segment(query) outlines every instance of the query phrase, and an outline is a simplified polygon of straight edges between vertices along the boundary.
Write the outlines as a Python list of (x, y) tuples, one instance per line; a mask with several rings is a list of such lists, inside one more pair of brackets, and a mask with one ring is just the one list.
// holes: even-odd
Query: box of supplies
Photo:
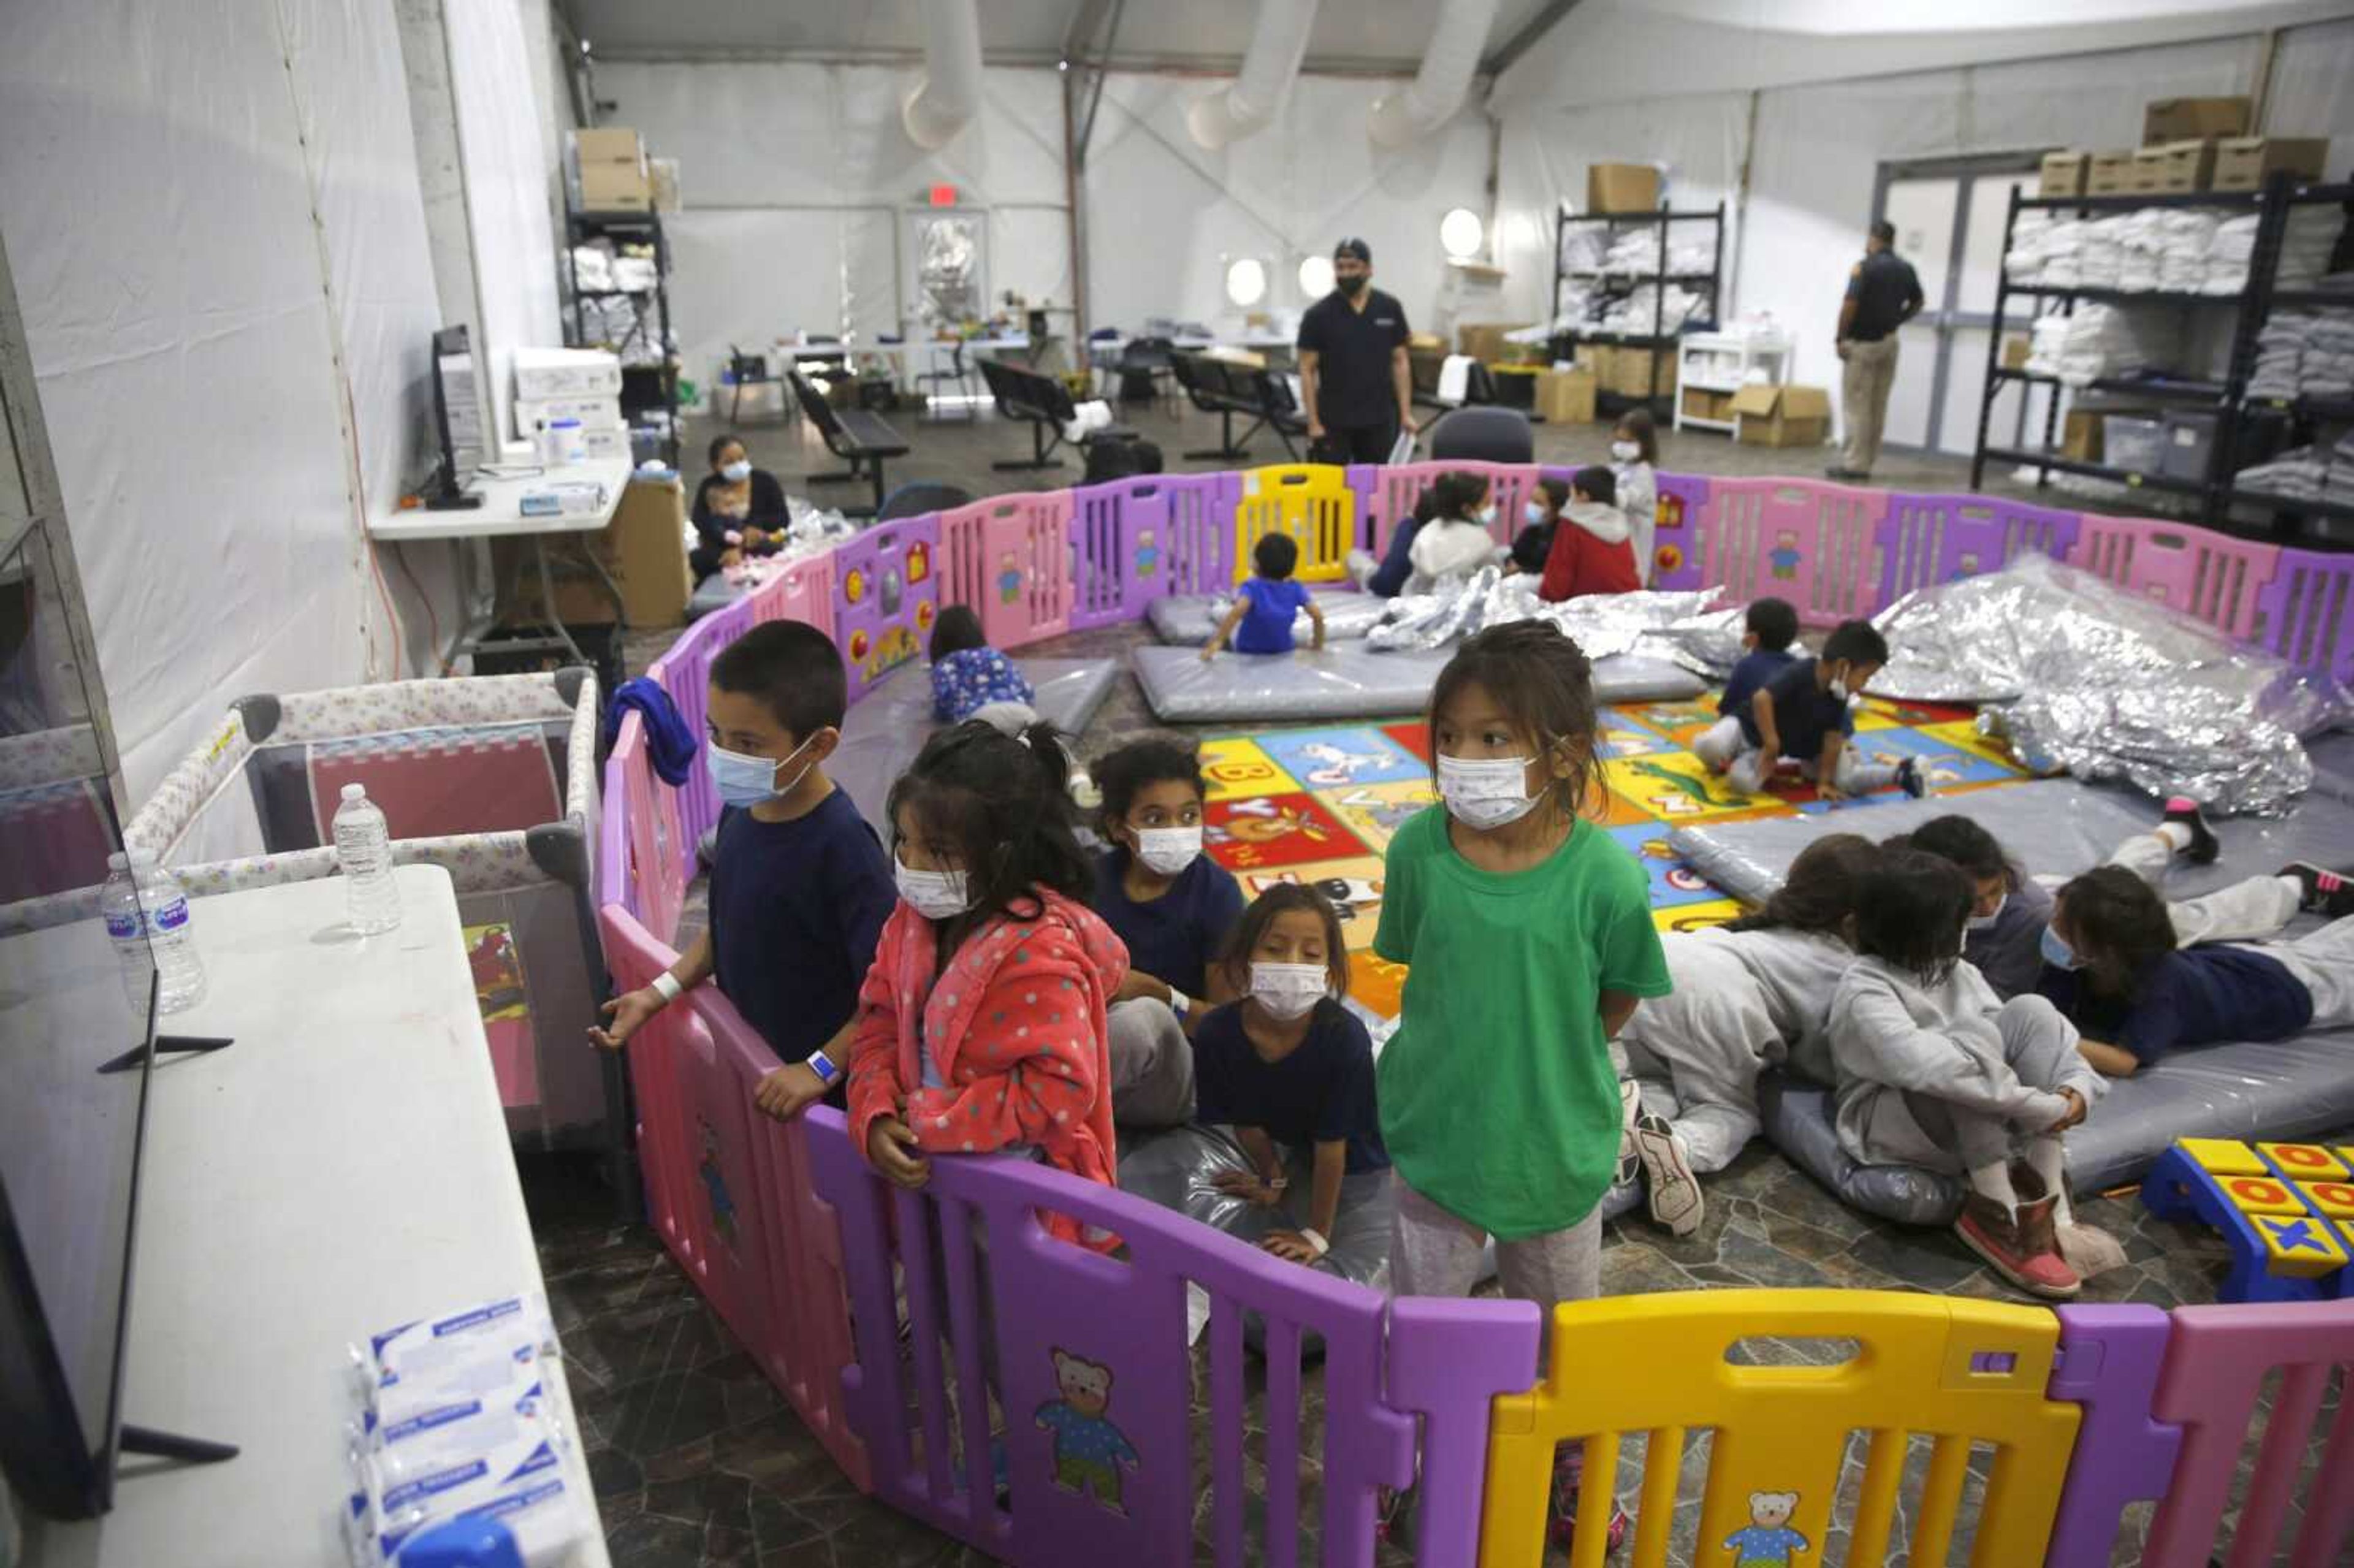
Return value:
[(581, 165), (578, 182), (579, 210), (586, 212), (647, 212), (652, 210), (652, 190), (642, 166), (631, 164), (595, 164)]
[(1699, 387), (1686, 387), (1681, 390), (1681, 415), (1684, 419), (1723, 423), (1733, 420), (1732, 406), (1734, 394)]
[(2090, 463), (2100, 463), (2105, 458), (2104, 413), (2096, 409), (2073, 408), (2064, 414), (2061, 456), (2073, 461)]
[(523, 347), (514, 350), (513, 367), (515, 397), (522, 399), (618, 396), (622, 386), (619, 359), (610, 352), (597, 349)]
[(2253, 102), (2249, 97), (2173, 98), (2147, 103), (2142, 142), (2146, 145), (2197, 139), (2243, 135), (2249, 131)]
[(1736, 440), (1743, 444), (1774, 447), (1819, 447), (1829, 436), (1831, 403), (1827, 389), (1802, 386), (1752, 385), (1742, 387), (1732, 398), (1731, 410), (1737, 420)]
[(2216, 413), (2168, 408), (2162, 416), (2162, 449), (2158, 469), (2164, 476), (2202, 483), (2208, 480), (2218, 422)]
[(635, 166), (642, 164), (644, 154), (641, 137), (632, 128), (603, 127), (576, 130), (571, 132), (572, 143), (577, 162), (584, 168), (593, 164), (626, 164)]
[(2011, 334), (2005, 336), (2002, 343), (2000, 363), (2003, 369), (2024, 370), (2031, 355), (2031, 337), (2025, 334)]
[(2089, 156), (2084, 194), (2094, 196), (2126, 194), (2131, 188), (2136, 155), (2132, 151), (2094, 153)]
[(2212, 172), (2216, 145), (2212, 140), (2192, 140), (2143, 147), (2135, 154), (2131, 188), (2135, 194), (2180, 194), (2206, 189)]
[(1658, 169), (1649, 164), (1589, 164), (1585, 208), (1588, 213), (1643, 213), (1656, 210), (1659, 204), (1659, 175)]
[(1672, 391), (1675, 378), (1674, 367), (1660, 350), (1620, 346), (1613, 352), (1610, 376), (1602, 385), (1618, 397), (1647, 399), (1656, 395)]
[(2085, 195), (2091, 154), (2076, 151), (2060, 151), (2046, 154), (2041, 162), (2038, 196), (2045, 198)]
[(2270, 175), (2284, 171), (2301, 178), (2317, 180), (2325, 176), (2329, 143), (2327, 139), (2253, 136), (2225, 138), (2217, 143), (2211, 188), (2221, 191), (2259, 189)]
[[(612, 519), (603, 531), (576, 535), (611, 578), (620, 596), (623, 619), (632, 630), (682, 625), (693, 585), (684, 550), (685, 510), (682, 482), (675, 478), (633, 478), (625, 487)], [(557, 618), (568, 625), (603, 625), (614, 620), (613, 602), (582, 567), (567, 567), (562, 551), (551, 556), (551, 563), (566, 567), (556, 580)], [(515, 601), (508, 620), (525, 625), (543, 618), (535, 573), (528, 570), (527, 541), (494, 540), (494, 559), (515, 586)]]
[(1536, 414), (1550, 424), (1592, 423), (1596, 419), (1597, 379), (1591, 371), (1584, 369), (1558, 370), (1548, 369), (1540, 373), (1536, 384)]
[(535, 432), (559, 419), (576, 419), (585, 430), (624, 429), (626, 423), (621, 412), (617, 393), (588, 396), (564, 396), (550, 397), (517, 397), (514, 406), (514, 425), (519, 433)]
[(2112, 467), (2137, 473), (2159, 472), (2165, 444), (2165, 427), (2162, 418), (2133, 414), (2107, 412), (2103, 415), (2105, 455), (2104, 461)]
[(1511, 351), (1514, 346), (1505, 341), (1507, 334), (1519, 330), (1528, 323), (1481, 323), (1462, 325), (1458, 332), (1458, 352), (1484, 364), (1507, 363), (1515, 357)]

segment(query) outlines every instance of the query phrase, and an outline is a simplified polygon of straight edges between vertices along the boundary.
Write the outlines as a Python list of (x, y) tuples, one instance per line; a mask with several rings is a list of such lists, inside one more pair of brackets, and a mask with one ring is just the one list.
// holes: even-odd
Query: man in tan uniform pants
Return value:
[(1831, 479), (1853, 482), (1868, 479), (1879, 450), (1882, 424), (1896, 367), (1898, 328), (1921, 310), (1925, 300), (1914, 268), (1893, 253), (1894, 226), (1883, 220), (1872, 225), (1863, 260), (1851, 270), (1839, 321), (1837, 352), (1844, 366), (1842, 411), (1844, 436), (1841, 462), (1825, 471)]

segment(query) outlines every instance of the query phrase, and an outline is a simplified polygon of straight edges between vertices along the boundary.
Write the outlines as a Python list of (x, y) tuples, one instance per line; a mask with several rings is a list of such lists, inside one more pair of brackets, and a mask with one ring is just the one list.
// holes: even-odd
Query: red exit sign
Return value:
[(949, 207), (958, 205), (959, 194), (957, 187), (949, 184), (937, 184), (930, 186), (928, 193), (929, 205), (935, 207)]

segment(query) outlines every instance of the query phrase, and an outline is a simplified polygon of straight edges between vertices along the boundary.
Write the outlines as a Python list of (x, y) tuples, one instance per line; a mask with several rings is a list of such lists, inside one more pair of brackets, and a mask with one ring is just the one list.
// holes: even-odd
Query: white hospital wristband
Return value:
[(838, 1076), (839, 1071), (822, 1047), (805, 1058), (805, 1063), (819, 1077), (822, 1083), (830, 1087)]
[(673, 975), (665, 970), (657, 974), (651, 983), (652, 988), (659, 994), (665, 1005), (677, 1000), (684, 989)]
[(1312, 1228), (1302, 1228), (1299, 1234), (1311, 1247), (1319, 1258), (1325, 1256), (1331, 1250), (1330, 1244), (1321, 1233)]

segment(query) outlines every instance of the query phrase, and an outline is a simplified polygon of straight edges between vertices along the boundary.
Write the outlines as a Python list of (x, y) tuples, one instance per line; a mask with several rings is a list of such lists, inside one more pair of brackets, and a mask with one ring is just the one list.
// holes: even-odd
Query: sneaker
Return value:
[(1704, 1204), (1702, 1191), (1681, 1141), (1665, 1118), (1646, 1112), (1638, 1120), (1633, 1138), (1646, 1181), (1649, 1218), (1679, 1237), (1691, 1234), (1702, 1224)]
[[(1549, 1533), (1553, 1544), (1566, 1551), (1573, 1544), (1581, 1499), (1582, 1488), (1566, 1464), (1555, 1468)], [(1629, 1516), (1614, 1497), (1606, 1531), (1606, 1552), (1616, 1552), (1624, 1543), (1630, 1529)]]
[(1906, 757), (1899, 763), (1897, 770), (1897, 782), (1906, 794), (1914, 799), (1924, 798), (1930, 793), (1929, 785), (1916, 758)]
[(1400, 1489), (1381, 1489), (1377, 1496), (1376, 1538), (1404, 1551), (1412, 1552), (1415, 1517), (1416, 1489), (1411, 1487)]
[(1621, 1107), (1622, 1133), (1614, 1186), (1624, 1186), (1633, 1181), (1642, 1167), (1637, 1142), (1637, 1128), (1642, 1114), (1639, 1086), (1630, 1078), (1620, 1078), (1618, 1086)]
[(2354, 914), (2354, 878), (2309, 863), (2298, 862), (2283, 867), (2279, 875), (2297, 878), (2303, 888), (2299, 907), (2302, 912), (2319, 914), (2332, 920)]
[(2190, 798), (2179, 796), (2168, 799), (2165, 804), (2164, 820), (2168, 822), (2178, 822), (2187, 828), (2191, 836), (2190, 842), (2184, 852), (2194, 864), (2210, 864), (2217, 859), (2221, 846), (2198, 803)]
[(2021, 1203), (2016, 1220), (1999, 1201), (1972, 1191), (1966, 1198), (1963, 1213), (1954, 1226), (1958, 1238), (2009, 1284), (2043, 1299), (2073, 1300), (2081, 1290), (2081, 1281), (2058, 1253), (2052, 1212), (2058, 1201), (2053, 1195)]

